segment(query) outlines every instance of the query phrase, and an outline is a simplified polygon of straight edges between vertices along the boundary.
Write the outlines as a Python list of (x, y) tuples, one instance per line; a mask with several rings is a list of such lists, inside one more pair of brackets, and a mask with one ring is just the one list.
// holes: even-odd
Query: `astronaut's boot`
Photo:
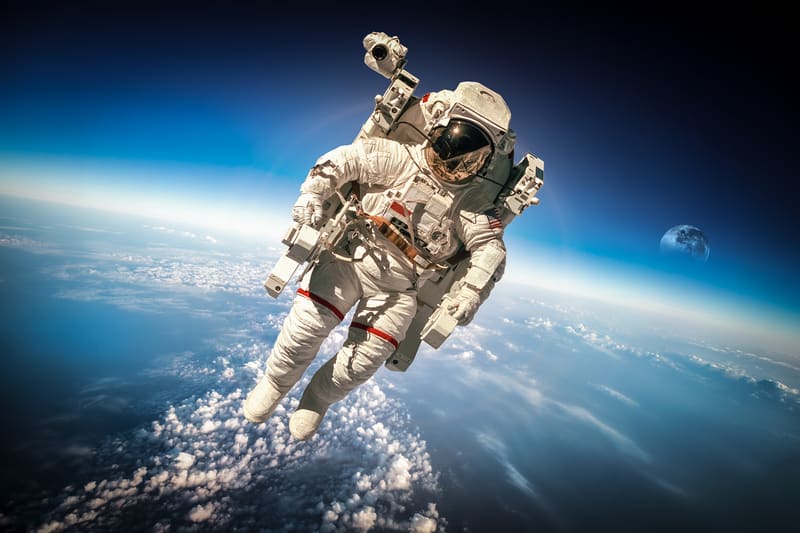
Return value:
[(313, 380), (305, 390), (297, 409), (290, 417), (289, 426), (290, 432), (294, 439), (302, 441), (309, 439), (315, 434), (325, 415), (330, 404), (319, 399), (314, 393)]
[(285, 395), (287, 393), (280, 393), (274, 386), (266, 375), (265, 375), (251, 392), (247, 396), (243, 408), (243, 412), (246, 419), (253, 423), (259, 423), (263, 422), (269, 418)]

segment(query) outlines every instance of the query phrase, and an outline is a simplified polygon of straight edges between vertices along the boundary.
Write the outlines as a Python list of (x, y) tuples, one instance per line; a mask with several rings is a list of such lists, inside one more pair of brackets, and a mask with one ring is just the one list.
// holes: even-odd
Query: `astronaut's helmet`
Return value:
[(426, 147), (425, 152), (427, 162), (438, 178), (447, 183), (460, 184), (471, 179), (482, 170), (491, 158), (493, 151), (493, 145), (488, 134), (484, 130), (474, 123), (460, 118), (453, 118), (446, 125), (434, 127), (429, 136), (430, 144)]

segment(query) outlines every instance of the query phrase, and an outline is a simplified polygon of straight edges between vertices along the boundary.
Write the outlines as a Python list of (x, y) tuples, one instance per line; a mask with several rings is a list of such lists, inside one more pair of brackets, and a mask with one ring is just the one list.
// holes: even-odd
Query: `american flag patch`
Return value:
[(484, 212), (488, 219), (489, 227), (493, 229), (503, 229), (503, 224), (499, 214), (496, 208), (492, 208)]

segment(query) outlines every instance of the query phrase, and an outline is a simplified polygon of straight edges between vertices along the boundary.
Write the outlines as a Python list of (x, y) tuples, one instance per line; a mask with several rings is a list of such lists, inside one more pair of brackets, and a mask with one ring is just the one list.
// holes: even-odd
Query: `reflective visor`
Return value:
[(455, 119), (450, 121), (446, 127), (435, 128), (431, 134), (431, 143), (434, 150), (442, 160), (447, 160), (464, 155), (490, 145), (490, 141), (486, 134), (478, 127), (468, 122), (461, 120)]
[(481, 170), (489, 159), (491, 154), (491, 147), (487, 145), (477, 150), (473, 151), (461, 156), (457, 156), (443, 161), (434, 150), (432, 146), (426, 147), (424, 152), (428, 164), (438, 178), (446, 182), (453, 183), (462, 183), (471, 179)]

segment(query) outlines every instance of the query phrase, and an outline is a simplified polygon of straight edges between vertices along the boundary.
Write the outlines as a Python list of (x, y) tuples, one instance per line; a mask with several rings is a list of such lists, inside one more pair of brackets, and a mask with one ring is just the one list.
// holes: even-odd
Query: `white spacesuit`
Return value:
[(336, 250), (323, 252), (316, 264), (302, 279), (292, 307), (268, 359), (265, 374), (244, 403), (244, 417), (255, 423), (264, 422), (305, 371), (326, 337), (352, 307), (357, 305), (343, 348), (315, 373), (289, 423), (293, 438), (304, 441), (315, 434), (330, 404), (344, 398), (352, 389), (368, 380), (403, 340), (417, 310), (416, 289), (463, 246), (470, 255), (470, 267), (448, 303), (448, 312), (461, 325), (468, 323), (502, 271), (505, 258), (503, 224), (491, 198), (484, 196), (474, 177), (488, 166), (498, 147), (498, 134), (466, 116), (445, 116), (439, 113), (424, 143), (407, 144), (384, 138), (363, 138), (324, 154), (306, 177), (292, 215), (297, 222), (318, 226), (322, 223), (323, 203), (347, 182), (357, 182), (361, 209), (358, 224), (341, 240)]

